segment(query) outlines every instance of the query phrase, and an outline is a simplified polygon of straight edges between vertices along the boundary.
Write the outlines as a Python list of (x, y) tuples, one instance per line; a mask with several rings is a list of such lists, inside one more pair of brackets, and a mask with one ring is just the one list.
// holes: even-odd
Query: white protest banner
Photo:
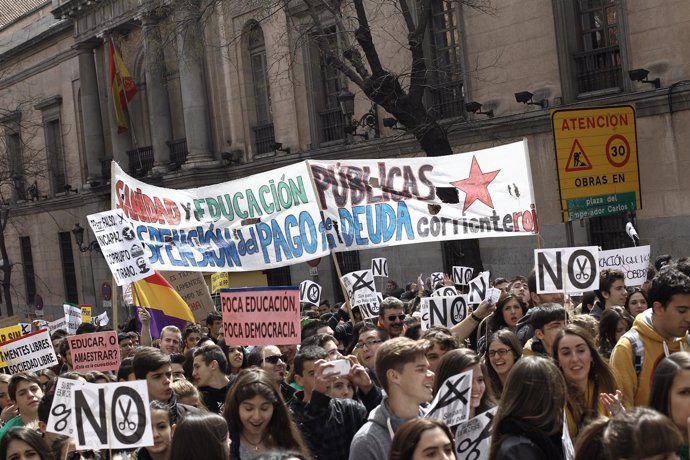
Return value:
[(438, 326), (452, 327), (462, 321), (467, 315), (467, 295), (458, 295), (450, 297), (426, 297), (421, 299), (422, 305), (426, 304), (424, 311), (429, 311), (427, 326), (425, 329), (429, 327)]
[[(114, 209), (109, 211), (88, 215), (87, 218), (105, 259), (118, 286), (122, 286), (128, 283), (145, 278), (154, 273), (145, 254), (143, 242), (139, 241), (133, 228), (120, 209)], [(157, 210), (151, 209), (155, 213)]]
[(32, 331), (32, 327), (31, 323), (23, 323), (21, 322), (17, 324), (21, 327), (21, 331), (22, 335), (24, 335), (28, 334)]
[(535, 269), (537, 285), (537, 293), (577, 293), (599, 289), (599, 266), (598, 247), (585, 247), (535, 249)]
[(85, 372), (98, 371), (105, 372), (118, 370), (120, 366), (120, 350), (118, 341), (117, 332), (112, 331), (101, 332), (71, 336), (67, 337), (71, 353), (73, 370), (80, 372)]
[(59, 330), (63, 330), (69, 332), (68, 329), (68, 324), (67, 319), (65, 316), (54, 321), (48, 323), (48, 329), (50, 334), (52, 335), (55, 331)]
[(472, 374), (472, 370), (450, 377), (444, 381), (436, 395), (426, 411), (424, 417), (436, 419), (444, 423), (449, 426), (453, 426), (465, 421), (469, 418), (469, 403), (471, 395)]
[(469, 293), (468, 296), (468, 302), (473, 305), (480, 304), (486, 297), (487, 290), (490, 286), (489, 280), (490, 278), (490, 272), (485, 271), (480, 273), (477, 277), (471, 280), (468, 284)]
[(458, 290), (453, 286), (444, 286), (434, 291), (431, 295), (433, 297), (442, 297), (455, 296), (459, 294)]
[(434, 272), (430, 274), (431, 284), (431, 289), (433, 290), (438, 283), (442, 283), (444, 279), (444, 273), (442, 272)]
[(299, 297), (299, 290), (297, 286), (277, 286), (275, 287), (260, 287), (229, 289), (221, 289), (221, 300), (224, 334), (226, 343), (241, 343), (247, 345), (284, 345), (299, 344), (301, 340)]
[(386, 258), (373, 258), (371, 262), (371, 270), (374, 277), (388, 277), (389, 275), (388, 267), (388, 263)]
[[(529, 235), (538, 233), (537, 214), (531, 177), (527, 139), (519, 142), (472, 152), (446, 156), (392, 159), (308, 161), (324, 217), (324, 228), (333, 244), (336, 252), (424, 242), (475, 238)], [(431, 204), (437, 212), (428, 212)]]
[(77, 329), (81, 323), (81, 308), (78, 306), (70, 304), (63, 304), (63, 307), (65, 316), (65, 320), (67, 324), (67, 332), (72, 335), (75, 334)]
[(322, 224), (321, 213), (306, 162), (297, 163), (236, 180), (198, 188), (181, 190), (157, 187), (131, 178), (114, 161), (111, 165), (112, 177), (112, 209), (121, 209), (134, 227), (135, 233), (143, 242), (148, 260), (155, 270), (213, 271), (245, 271), (262, 270), (269, 266), (273, 268), (309, 261), (329, 254), (329, 247), (337, 244), (327, 232), (332, 230), (333, 222)]
[(52, 433), (63, 435), (72, 436), (74, 431), (74, 423), (72, 409), (72, 391), (74, 387), (80, 387), (85, 386), (86, 382), (58, 377), (55, 387), (54, 399), (50, 411), (46, 431)]
[(646, 280), (650, 257), (650, 245), (644, 246), (615, 249), (613, 250), (599, 251), (599, 267), (600, 271), (606, 269), (617, 268), (622, 270), (625, 274), (625, 286), (641, 286)]
[(498, 408), (495, 407), (480, 414), (469, 420), (458, 425), (455, 436), (456, 450), (457, 457), (460, 459), (466, 459), (470, 458), (478, 460), (487, 460), (489, 456), (492, 422)]
[(200, 323), (204, 323), (209, 313), (215, 310), (214, 302), (202, 273), (198, 272), (181, 272), (161, 272), (161, 274), (171, 285), (178, 293), (189, 307), (196, 321)]
[(351, 306), (355, 306), (363, 304), (377, 301), (377, 292), (374, 283), (374, 278), (371, 270), (359, 270), (343, 275), (341, 279), (347, 291)]
[(93, 318), (93, 323), (97, 326), (106, 326), (110, 321), (109, 317), (108, 316), (107, 311), (104, 311), (104, 312), (98, 315)]
[(7, 362), (7, 368), (10, 374), (14, 374), (20, 372), (34, 372), (57, 365), (58, 361), (53, 348), (48, 330), (43, 330), (25, 335), (11, 341), (0, 344), (0, 361)]
[(309, 303), (313, 305), (318, 305), (320, 300), (322, 289), (320, 285), (314, 282), (309, 280), (305, 280), (300, 283), (299, 287), (300, 299), (299, 297), (300, 303)]
[(453, 281), (455, 285), (467, 285), (470, 281), (472, 279), (473, 269), (472, 267), (456, 266), (452, 266)]
[(72, 388), (72, 420), (76, 429), (76, 436), (73, 436), (78, 449), (100, 449), (104, 448), (129, 450), (138, 447), (150, 446), (154, 445), (150, 418), (148, 388), (145, 380), (138, 381), (98, 384), (86, 384)]

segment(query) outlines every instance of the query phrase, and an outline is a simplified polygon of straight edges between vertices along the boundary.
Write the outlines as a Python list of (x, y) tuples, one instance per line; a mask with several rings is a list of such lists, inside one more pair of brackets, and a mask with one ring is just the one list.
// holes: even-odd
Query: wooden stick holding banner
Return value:
[[(351, 299), (349, 297), (346, 289), (343, 283), (342, 279), (342, 275), (337, 258), (335, 252), (331, 252), (331, 255), (336, 271), (341, 289), (346, 302), (345, 303), (346, 308), (353, 325), (355, 324), (354, 316), (353, 315), (350, 304)], [(311, 178), (311, 173), (309, 174), (313, 184), (313, 178)]]
[(112, 309), (113, 319), (112, 317), (113, 330), (120, 332), (119, 328), (119, 324), (118, 320), (119, 316), (118, 312), (119, 308), (118, 297), (118, 291), (120, 287), (116, 285), (114, 278), (111, 278), (112, 283), (111, 285), (115, 287), (112, 290)]

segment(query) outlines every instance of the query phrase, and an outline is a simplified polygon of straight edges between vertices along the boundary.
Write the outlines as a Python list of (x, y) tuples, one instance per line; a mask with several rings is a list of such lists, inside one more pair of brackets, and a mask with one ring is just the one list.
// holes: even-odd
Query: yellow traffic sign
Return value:
[(609, 215), (641, 208), (638, 162), (635, 108), (631, 105), (569, 109), (560, 109), (552, 110), (551, 117), (558, 170), (561, 203), (564, 221), (597, 216)]

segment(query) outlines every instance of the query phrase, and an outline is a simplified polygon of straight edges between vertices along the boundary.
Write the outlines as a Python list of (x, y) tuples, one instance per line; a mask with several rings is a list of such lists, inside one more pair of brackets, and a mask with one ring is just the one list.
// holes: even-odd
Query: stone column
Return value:
[(98, 87), (98, 82), (93, 51), (97, 44), (92, 42), (76, 44), (73, 48), (78, 51), (78, 59), (80, 78), (80, 98), (88, 174), (87, 181), (92, 187), (103, 183), (101, 163), (104, 153), (104, 139)]
[(108, 124), (112, 149), (113, 160), (117, 162), (125, 171), (128, 171), (129, 165), (129, 158), (126, 152), (132, 148), (131, 120), (127, 114), (130, 125), (128, 132), (122, 133), (118, 133), (117, 121), (114, 106), (112, 91), (110, 84), (110, 59), (109, 46), (108, 42), (111, 37), (106, 33), (103, 38), (104, 48), (103, 59), (107, 85), (106, 97), (107, 103)]
[(196, 0), (187, 0), (182, 2), (178, 2), (176, 14), (179, 76), (183, 109), (188, 156), (185, 167), (189, 168), (211, 166), (216, 164), (211, 151), (209, 109), (204, 62), (205, 49), (204, 51), (205, 40), (201, 29), (199, 8)]
[(141, 18), (144, 40), (144, 55), (146, 78), (146, 89), (149, 112), (149, 120), (154, 157), (154, 163), (153, 172), (162, 174), (168, 171), (170, 162), (170, 151), (167, 142), (172, 140), (171, 116), (166, 81), (166, 70), (160, 30), (158, 24), (158, 17), (152, 14), (144, 14)]

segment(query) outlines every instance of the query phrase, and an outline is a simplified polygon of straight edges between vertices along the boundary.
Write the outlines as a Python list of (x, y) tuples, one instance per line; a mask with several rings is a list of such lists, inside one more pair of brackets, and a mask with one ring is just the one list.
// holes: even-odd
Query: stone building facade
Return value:
[[(279, 2), (218, 1), (210, 5), (196, 0), (138, 2), (133, 0), (0, 0), (1, 8), (12, 6), (13, 13), (0, 21), (0, 134), (6, 158), (30, 155), (43, 172), (5, 186), (2, 199), (12, 216), (5, 232), (10, 262), (16, 264), (12, 276), (14, 302), (20, 311), (32, 312), (37, 293), (46, 305), (59, 305), (65, 300), (102, 306), (101, 285), (111, 279), (100, 253), (77, 249), (71, 231), (76, 222), (86, 227), (85, 215), (110, 208), (110, 160), (116, 161), (131, 174), (162, 187), (187, 188), (241, 178), (308, 158), (380, 158), (424, 155), (415, 139), (385, 118), (390, 118), (321, 56), (311, 40), (313, 17), (302, 0)], [(682, 0), (513, 0), (484, 2), (491, 11), (476, 10), (443, 0), (433, 0), (424, 54), (435, 65), (424, 100), (448, 130), (453, 151), (459, 153), (527, 138), (539, 216), (540, 236), (478, 240), (478, 244), (427, 244), (339, 255), (344, 270), (368, 266), (371, 257), (388, 257), (392, 278), (402, 282), (458, 264), (481, 265), (497, 277), (528, 273), (535, 248), (593, 244), (607, 249), (631, 244), (623, 231), (626, 221), (634, 221), (643, 243), (651, 244), (653, 256), (666, 252), (679, 257), (690, 253), (684, 234), (690, 223), (689, 186), (682, 180), (690, 157), (682, 152), (690, 140), (690, 48), (690, 4)], [(549, 109), (632, 104), (636, 107), (642, 208), (633, 213), (574, 221), (570, 229), (563, 222)], [(410, 66), (405, 24), (391, 1), (367, 3), (372, 33), (383, 64), (404, 78)], [(109, 84), (108, 40), (115, 42), (139, 90), (128, 106), (129, 132), (118, 135)], [(311, 277), (308, 264), (266, 270), (271, 284), (296, 283)], [(351, 135), (336, 98), (344, 87), (355, 94), (355, 120), (368, 120)], [(332, 262), (323, 259), (316, 268), (327, 299), (338, 297)], [(629, 79), (628, 70), (647, 68), (650, 78), (660, 77), (660, 88)], [(348, 25), (325, 19), (325, 37), (343, 47), (344, 38), (333, 32)], [(494, 118), (467, 112), (464, 104), (475, 101), (494, 113)], [(514, 93), (530, 91), (537, 106), (517, 103)]]

